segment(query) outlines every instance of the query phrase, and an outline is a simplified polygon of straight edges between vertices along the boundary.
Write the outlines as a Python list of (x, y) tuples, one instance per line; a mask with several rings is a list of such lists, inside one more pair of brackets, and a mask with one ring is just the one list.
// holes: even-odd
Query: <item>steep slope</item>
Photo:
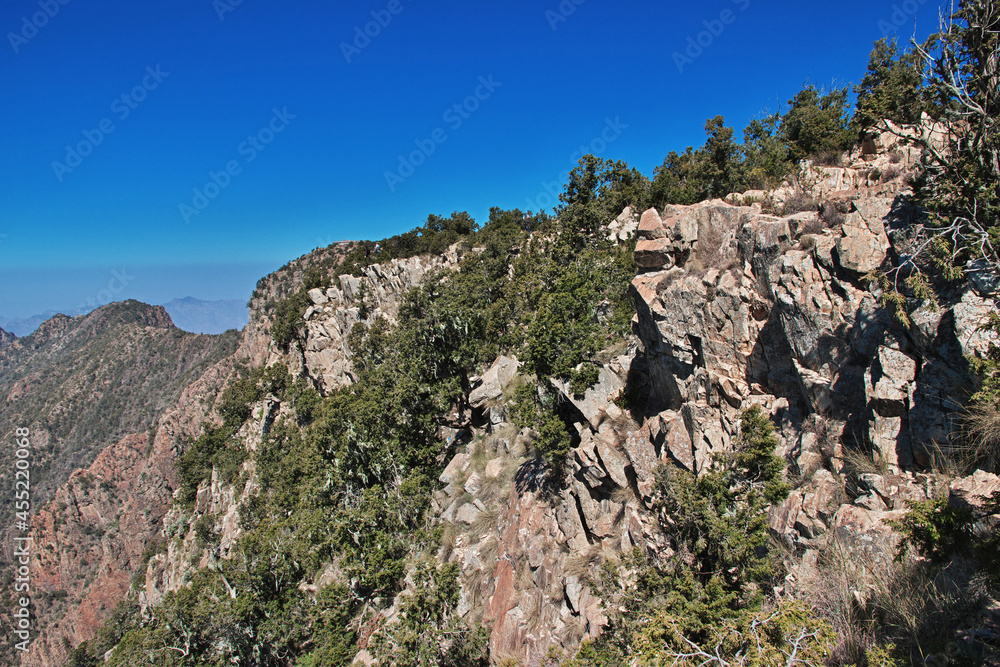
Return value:
[[(31, 448), (31, 502), (36, 510), (51, 502), (60, 486), (66, 484), (75, 468), (93, 466), (102, 451), (121, 441), (134, 444), (152, 438), (155, 425), (207, 370), (236, 351), (238, 336), (197, 336), (174, 329), (164, 309), (133, 302), (111, 304), (78, 319), (58, 315), (42, 325), (33, 335), (13, 341), (0, 350), (0, 431), (11, 440), (16, 429), (29, 429)], [(109, 499), (99, 516), (115, 517), (122, 497), (113, 494), (116, 480), (135, 486), (137, 500), (157, 491), (143, 488), (146, 479), (129, 466), (118, 465), (119, 479), (102, 474), (93, 493)], [(147, 536), (124, 525), (115, 528), (106, 535), (105, 543), (118, 554), (123, 536), (135, 541), (141, 554)], [(43, 533), (36, 517), (34, 538), (73, 555), (77, 540), (69, 535)], [(78, 588), (85, 579), (91, 563), (87, 556), (77, 560), (70, 556), (71, 579)], [(0, 455), (5, 467), (0, 479), (13, 489), (13, 450), (6, 447)], [(134, 514), (123, 519), (124, 524), (150, 513), (156, 522), (155, 502), (141, 501)], [(87, 520), (76, 526), (63, 515), (64, 530), (86, 529), (87, 540), (93, 541), (94, 530)], [(11, 526), (12, 503), (0, 507), (4, 527)], [(62, 600), (72, 586), (41, 589)], [(0, 557), (4, 576), (9, 574), (10, 552), (6, 549)], [(44, 619), (44, 597), (35, 597), (36, 611)], [(69, 502), (70, 511), (84, 511), (86, 502)], [(11, 594), (14, 588), (6, 586), (4, 596)], [(32, 572), (45, 578), (41, 568)], [(3, 618), (4, 627), (9, 627), (9, 617)], [(88, 487), (95, 477), (87, 476)]]
[(214, 364), (186, 388), (175, 405), (165, 412), (151, 431), (127, 436), (105, 448), (88, 468), (76, 470), (32, 520), (31, 532), (38, 548), (33, 552), (32, 577), (38, 633), (21, 665), (53, 667), (64, 664), (70, 647), (92, 638), (115, 609), (157, 546), (162, 544), (162, 525), (177, 486), (176, 457), (202, 430), (203, 423), (214, 418), (214, 404), (240, 358), (239, 352)]
[[(791, 188), (632, 214), (630, 209), (588, 238), (536, 224), (534, 234), (521, 231), (521, 212), (510, 212), (513, 224), (437, 254), (374, 263), (334, 278), (339, 250), (314, 252), (260, 282), (238, 357), (251, 367), (220, 396), (228, 372), (222, 365), (200, 402), (158, 433), (149, 462), (137, 455), (143, 440), (128, 438), (60, 491), (60, 503), (81, 506), (66, 531), (58, 503), (41, 511), (35, 526), (56, 545), (70, 543), (104, 563), (106, 599), (91, 591), (26, 664), (44, 665), (93, 633), (112, 599), (125, 595), (124, 611), (76, 656), (130, 666), (170, 646), (188, 665), (203, 661), (285, 664), (485, 664), (508, 660), (531, 667), (574, 656), (582, 641), (596, 640), (576, 665), (625, 664), (633, 639), (662, 644), (673, 618), (655, 615), (670, 599), (652, 600), (653, 615), (628, 618), (635, 606), (636, 558), (682, 572), (697, 560), (694, 550), (726, 547), (683, 542), (665, 496), (713, 475), (746, 435), (742, 418), (756, 409), (777, 428), (778, 477), (792, 488), (747, 516), (739, 495), (715, 517), (722, 522), (750, 517), (774, 567), (748, 588), (778, 606), (797, 598), (844, 638), (859, 610), (879, 609), (879, 586), (897, 578), (898, 523), (910, 502), (946, 499), (956, 507), (981, 507), (1000, 479), (982, 471), (966, 477), (937, 468), (974, 380), (966, 360), (998, 340), (979, 326), (996, 306), (972, 284), (945, 294), (938, 309), (914, 308), (905, 321), (882, 307), (870, 275), (906, 252), (911, 219), (904, 169), (912, 167), (912, 154), (891, 179), (872, 175), (880, 156), (835, 169), (816, 168), (805, 192), (821, 205), (790, 215), (766, 214), (761, 205), (792, 198)], [(121, 521), (164, 543), (138, 559), (139, 537), (118, 556), (81, 526), (106, 526), (118, 503), (87, 488), (87, 476), (121, 479), (108, 460), (129, 460), (158, 479), (157, 511), (135, 518), (147, 500), (138, 495)], [(931, 624), (941, 646), (970, 641), (994, 624), (986, 597), (976, 597), (954, 626)], [(632, 335), (616, 328), (614, 294), (589, 287), (620, 279), (616, 261), (631, 254)], [(47, 590), (66, 585), (74, 552), (40, 555)], [(953, 583), (963, 591), (974, 584), (960, 571)], [(162, 432), (200, 435), (193, 445)], [(736, 522), (734, 532), (745, 537), (750, 525)], [(213, 421), (202, 434), (196, 415)], [(179, 476), (170, 468), (183, 449)]]
[[(173, 327), (163, 307), (152, 307), (133, 301), (108, 305), (77, 319), (57, 315), (31, 335), (4, 347), (0, 353), (0, 432), (10, 434), (17, 428), (30, 428), (33, 448), (32, 487), (34, 503), (44, 503), (75, 468), (88, 466), (105, 446), (129, 434), (146, 432), (158, 418), (204, 370), (236, 349), (237, 336), (213, 337), (186, 334)], [(8, 524), (10, 507), (0, 508), (0, 520)], [(0, 462), (7, 463), (9, 453), (0, 454)], [(2, 472), (0, 478), (6, 485), (9, 473)]]
[[(81, 402), (76, 410), (96, 414), (96, 406), (81, 400), (89, 392), (114, 397), (119, 388), (126, 397), (122, 412), (100, 418), (101, 429), (87, 432), (83, 442), (100, 452), (96, 457), (78, 453), (74, 459), (84, 466), (73, 471), (68, 461), (54, 467), (47, 487), (55, 488), (55, 474), (63, 474), (63, 481), (53, 494), (32, 496), (37, 512), (30, 531), (39, 548), (32, 552), (32, 596), (36, 616), (30, 653), (22, 656), (5, 647), (11, 664), (52, 667), (64, 664), (71, 648), (94, 637), (128, 591), (137, 573), (143, 573), (147, 561), (162, 545), (163, 522), (178, 486), (177, 459), (204, 430), (204, 424), (217, 421), (216, 406), (220, 396), (242, 366), (257, 365), (275, 353), (265, 324), (253, 323), (240, 335), (233, 331), (220, 336), (193, 335), (176, 330), (164, 308), (128, 302), (109, 305), (75, 321), (60, 316), (17, 344), (25, 345), (15, 355), (0, 357), (6, 375), (35, 414), (45, 415), (48, 403), (30, 397), (54, 397), (67, 385), (75, 391), (61, 393)], [(260, 280), (259, 289), (265, 294), (283, 294), (297, 289), (305, 266), (336, 266), (342, 254), (323, 248)], [(71, 366), (89, 358), (92, 375), (83, 378), (49, 366), (58, 362)], [(116, 380), (122, 369), (146, 369), (144, 373), (131, 372)], [(59, 442), (47, 431), (37, 430), (49, 442)], [(139, 377), (145, 381), (138, 389), (130, 385)], [(3, 628), (10, 629), (10, 617), (4, 616)], [(19, 363), (35, 369), (25, 373)]]
[(11, 333), (0, 329), (0, 348), (1, 348), (13, 342), (18, 337)]

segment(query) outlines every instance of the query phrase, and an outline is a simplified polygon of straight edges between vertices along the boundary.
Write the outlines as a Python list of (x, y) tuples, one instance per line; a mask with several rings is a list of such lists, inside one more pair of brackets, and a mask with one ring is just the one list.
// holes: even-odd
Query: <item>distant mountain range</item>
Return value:
[(249, 310), (245, 302), (239, 300), (203, 301), (190, 296), (163, 304), (175, 325), (182, 330), (193, 333), (219, 334), (231, 329), (242, 330), (249, 321)]
[[(239, 300), (204, 301), (191, 297), (186, 297), (162, 304), (169, 314), (176, 327), (189, 333), (219, 334), (231, 329), (241, 330), (249, 321), (249, 311), (245, 303)], [(92, 312), (92, 307), (66, 311), (56, 311), (50, 310), (28, 318), (18, 319), (11, 319), (0, 317), (0, 329), (20, 337), (29, 336), (44, 322), (59, 314), (75, 317)], [(4, 341), (0, 341), (1, 347)]]

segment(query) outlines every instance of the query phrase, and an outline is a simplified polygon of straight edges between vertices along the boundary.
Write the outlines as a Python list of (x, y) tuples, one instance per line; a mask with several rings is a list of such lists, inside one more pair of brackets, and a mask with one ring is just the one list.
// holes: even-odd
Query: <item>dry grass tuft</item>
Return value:
[(525, 559), (523, 566), (518, 574), (518, 578), (516, 586), (517, 590), (521, 591), (525, 591), (535, 587), (534, 573), (527, 561)]
[(467, 451), (470, 457), (469, 461), (468, 474), (470, 477), (473, 472), (481, 474), (483, 473), (487, 464), (493, 457), (493, 453), (484, 439), (478, 438), (467, 446)]
[(904, 171), (902, 167), (896, 164), (892, 164), (883, 171), (881, 178), (881, 183), (888, 183), (898, 178), (903, 175)]
[(962, 421), (962, 432), (968, 444), (964, 452), (964, 457), (967, 465), (973, 462), (977, 463), (985, 469), (994, 472), (1000, 471), (1000, 406), (992, 402), (984, 402), (971, 405), (967, 410)]
[(736, 231), (735, 225), (707, 224), (700, 227), (695, 251), (691, 260), (689, 260), (688, 268), (699, 273), (715, 268), (721, 271), (725, 271), (737, 263), (737, 252), (734, 244)]
[(843, 451), (844, 460), (847, 471), (857, 476), (865, 474), (886, 475), (890, 473), (888, 461), (881, 452), (873, 448), (857, 449), (845, 447)]
[(588, 549), (569, 557), (562, 568), (566, 576), (575, 576), (582, 582), (589, 581), (595, 573), (596, 569), (602, 565), (605, 559), (602, 547), (599, 545), (591, 545)]
[(635, 501), (636, 497), (634, 491), (630, 488), (616, 488), (612, 493), (611, 498), (612, 502), (619, 504), (626, 505), (630, 502)]
[(488, 506), (485, 511), (481, 511), (469, 527), (468, 532), (475, 535), (495, 534), (497, 531), (497, 527), (502, 513), (501, 508), (494, 506)]
[(491, 535), (483, 541), (479, 543), (477, 550), (477, 554), (480, 561), (486, 570), (491, 571), (499, 557), (500, 545), (499, 539), (495, 535)]
[(933, 653), (954, 639), (955, 631), (978, 616), (987, 601), (982, 584), (973, 577), (973, 569), (968, 563), (955, 561), (947, 568), (936, 568), (907, 552), (897, 556), (895, 540), (885, 537), (853, 541), (834, 537), (819, 557), (819, 575), (811, 583), (804, 597), (834, 626), (840, 640), (830, 665), (864, 664), (867, 650), (892, 642), (916, 655)]
[(803, 190), (797, 190), (784, 204), (782, 215), (785, 216), (807, 211), (814, 211), (818, 210), (817, 202), (812, 196)]
[(828, 167), (840, 167), (844, 166), (844, 153), (837, 151), (828, 150), (818, 153), (813, 157), (815, 164)]

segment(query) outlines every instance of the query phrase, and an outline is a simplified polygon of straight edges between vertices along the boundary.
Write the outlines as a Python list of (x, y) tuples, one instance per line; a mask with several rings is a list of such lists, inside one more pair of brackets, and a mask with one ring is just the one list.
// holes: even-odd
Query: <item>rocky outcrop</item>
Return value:
[(608, 240), (616, 245), (626, 242), (635, 236), (637, 230), (640, 222), (639, 218), (631, 207), (626, 207), (620, 215), (614, 220), (609, 223), (607, 227), (608, 235)]
[[(614, 402), (625, 383), (637, 350), (633, 350), (600, 367), (598, 382), (582, 396), (575, 396), (559, 383), (554, 388), (580, 410), (578, 428), (581, 443), (569, 459), (569, 484), (554, 498), (548, 491), (545, 465), (529, 454), (533, 434), (510, 423), (505, 409), (495, 410), (466, 450), (453, 456), (440, 479), (445, 488), (433, 499), (441, 521), (453, 528), (454, 541), (442, 550), (441, 559), (458, 561), (463, 575), (459, 612), (468, 622), (485, 624), (491, 631), (492, 654), (513, 656), (526, 665), (538, 665), (549, 649), (577, 645), (584, 637), (597, 635), (607, 619), (600, 601), (584, 582), (589, 574), (595, 574), (604, 555), (647, 542), (652, 532), (636, 498), (629, 488), (632, 465), (622, 449), (628, 430), (635, 427)], [(489, 405), (503, 402), (504, 391), (515, 376), (518, 361), (501, 356), (483, 375), (470, 395), (470, 404), (480, 411), (489, 410)]]
[[(339, 277), (339, 285), (325, 290), (315, 289), (308, 292), (312, 305), (305, 313), (305, 335), (301, 341), (296, 341), (289, 355), (291, 371), (296, 374), (301, 372), (312, 378), (318, 389), (325, 393), (351, 383), (356, 379), (353, 373), (349, 337), (356, 324), (367, 328), (381, 316), (394, 324), (401, 301), (405, 293), (422, 282), (429, 274), (456, 267), (459, 260), (457, 246), (442, 255), (392, 260), (384, 264), (375, 264), (365, 267), (360, 277), (345, 275)], [(281, 351), (273, 350), (268, 365), (280, 359), (283, 355)]]
[[(735, 206), (719, 201), (644, 213), (637, 229), (634, 330), (642, 345), (600, 367), (598, 382), (580, 397), (558, 381), (552, 385), (576, 411), (579, 441), (569, 457), (567, 486), (554, 498), (541, 493), (541, 464), (526, 456), (532, 435), (507, 423), (503, 390), (518, 368), (515, 360), (499, 358), (472, 392), (472, 406), (496, 416), (482, 420), (483, 432), (451, 460), (440, 480), (445, 487), (434, 500), (441, 521), (453, 528), (456, 539), (439, 554), (462, 565), (461, 613), (472, 623), (482, 622), (491, 629), (491, 649), (534, 667), (552, 647), (574, 646), (583, 638), (599, 634), (607, 616), (602, 604), (585, 582), (600, 562), (638, 546), (665, 554), (664, 537), (649, 511), (656, 468), (666, 464), (701, 473), (734, 444), (742, 410), (757, 404), (772, 416), (795, 490), (769, 513), (770, 530), (788, 549), (788, 576), (778, 594), (813, 596), (820, 554), (835, 548), (846, 557), (891, 563), (900, 540), (891, 523), (903, 516), (911, 502), (950, 495), (954, 503), (987, 496), (1000, 482), (982, 474), (957, 482), (920, 471), (931, 448), (947, 440), (954, 425), (955, 399), (970, 383), (963, 355), (985, 350), (993, 336), (977, 328), (992, 304), (968, 289), (934, 313), (918, 310), (909, 329), (885, 314), (863, 273), (883, 265), (894, 249), (885, 224), (897, 204), (888, 198), (853, 197), (841, 225), (828, 229), (815, 212), (781, 217), (763, 214), (759, 206)], [(617, 405), (628, 383), (635, 383), (639, 367), (651, 390), (638, 424)]]
[(7, 332), (0, 328), (0, 349), (7, 345), (15, 341), (17, 337), (12, 333)]
[(501, 398), (504, 390), (517, 373), (519, 363), (514, 359), (501, 356), (478, 381), (476, 385), (469, 394), (469, 403), (472, 408), (482, 408), (491, 401), (495, 401)]
[(984, 473), (951, 483), (944, 477), (924, 473), (934, 452), (948, 448), (958, 422), (956, 417), (973, 384), (966, 357), (986, 351), (997, 335), (980, 327), (997, 305), (971, 285), (948, 296), (936, 310), (926, 306), (913, 313), (906, 327), (879, 306), (880, 291), (865, 276), (901, 254), (890, 231), (904, 203), (885, 196), (884, 188), (851, 183), (851, 192), (837, 191), (846, 184), (836, 179), (817, 194), (840, 197), (847, 212), (836, 226), (828, 227), (813, 213), (779, 217), (764, 214), (759, 205), (739, 206), (718, 201), (673, 209), (668, 216), (650, 210), (643, 215), (635, 258), (640, 271), (633, 284), (638, 313), (633, 326), (645, 348), (651, 383), (663, 409), (628, 436), (625, 447), (644, 496), (642, 477), (662, 460), (698, 473), (710, 462), (713, 453), (726, 450), (736, 435), (739, 411), (755, 403), (767, 408), (780, 428), (780, 442), (798, 484), (787, 500), (771, 510), (770, 528), (792, 553), (784, 594), (813, 595), (818, 554), (835, 545), (846, 557), (891, 562), (899, 539), (890, 522), (906, 514), (908, 503), (950, 495), (952, 503), (969, 504), (997, 489), (995, 478)]
[[(840, 424), (839, 434), (854, 447), (871, 448), (895, 471), (927, 463), (928, 452), (949, 438), (963, 389), (972, 385), (964, 355), (983, 350), (993, 336), (979, 329), (993, 303), (967, 289), (935, 313), (917, 311), (914, 327), (904, 328), (882, 310), (862, 275), (881, 265), (892, 250), (885, 223), (894, 207), (890, 199), (861, 197), (852, 201), (850, 212), (840, 227), (804, 234), (801, 216), (777, 218), (763, 214), (757, 207), (739, 207), (715, 201), (683, 208), (665, 221), (655, 212), (645, 214), (639, 235), (663, 249), (664, 257), (655, 261), (641, 243), (637, 248), (637, 263), (646, 270), (633, 281), (638, 313), (634, 327), (645, 346), (653, 385), (668, 409), (661, 420), (676, 424), (678, 414), (691, 414), (685, 421), (692, 427), (700, 423), (722, 424), (721, 431), (709, 437), (688, 429), (695, 451), (693, 461), (725, 445), (733, 433), (734, 416), (748, 401), (773, 405), (794, 425), (816, 412)], [(684, 439), (674, 458), (687, 464), (692, 461)]]

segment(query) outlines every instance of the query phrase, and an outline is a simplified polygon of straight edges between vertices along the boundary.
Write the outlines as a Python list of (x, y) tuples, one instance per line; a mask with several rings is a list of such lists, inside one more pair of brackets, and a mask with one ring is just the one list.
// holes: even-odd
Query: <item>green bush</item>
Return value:
[(404, 598), (399, 621), (385, 630), (374, 646), (374, 656), (392, 664), (435, 667), (449, 666), (458, 667), (485, 667), (489, 665), (488, 633), (483, 629), (474, 630), (452, 614), (459, 600), (458, 563), (452, 562), (437, 567), (427, 562), (419, 562), (411, 575), (414, 583), (413, 592)]
[(782, 140), (779, 131), (781, 116), (777, 114), (768, 114), (760, 118), (752, 119), (744, 130), (743, 161), (740, 169), (741, 181), (737, 189), (742, 191), (748, 189), (765, 190), (777, 187), (792, 170), (793, 166), (789, 156), (788, 146)]
[(969, 509), (950, 506), (946, 500), (929, 500), (911, 504), (907, 515), (895, 525), (916, 547), (920, 553), (929, 557), (936, 562), (944, 562), (957, 551), (966, 549), (971, 541), (971, 532), (972, 514)]
[(537, 435), (534, 445), (537, 454), (549, 465), (551, 472), (551, 480), (556, 483), (560, 482), (564, 472), (565, 459), (573, 447), (573, 440), (570, 429), (564, 416), (560, 412), (554, 395), (547, 391), (539, 392), (539, 388), (530, 380), (517, 387), (511, 406), (514, 420), (519, 428), (531, 428)]
[(273, 320), (270, 330), (271, 335), (279, 347), (286, 349), (295, 338), (298, 332), (304, 325), (304, 314), (311, 304), (306, 290), (300, 290), (291, 296), (278, 302), (274, 309)]
[(564, 238), (575, 247), (594, 240), (602, 226), (613, 220), (628, 206), (640, 211), (647, 207), (649, 202), (649, 180), (637, 170), (628, 166), (625, 162), (602, 159), (589, 154), (580, 159), (577, 167), (570, 171), (568, 183), (560, 197), (562, 204), (559, 215)]
[(854, 142), (854, 135), (850, 128), (849, 110), (847, 102), (847, 88), (837, 89), (824, 94), (814, 86), (808, 84), (788, 103), (790, 108), (781, 121), (780, 134), (784, 142), (788, 145), (790, 158), (795, 162), (807, 158), (838, 155), (852, 146)]
[(911, 124), (919, 122), (925, 107), (923, 97), (923, 75), (919, 56), (915, 51), (909, 50), (900, 53), (895, 37), (891, 41), (884, 38), (876, 42), (872, 51), (866, 75), (854, 89), (857, 96), (856, 109), (853, 124), (862, 133), (873, 128), (884, 119), (900, 124)]
[(196, 499), (198, 487), (202, 482), (210, 477), (218, 456), (235, 444), (230, 430), (223, 427), (215, 428), (206, 424), (203, 428), (203, 434), (189, 445), (178, 461), (178, 474), (180, 486), (180, 491), (177, 498), (184, 506), (192, 507)]
[[(754, 406), (742, 415), (740, 435), (733, 454), (718, 458), (713, 468), (697, 477), (690, 472), (665, 466), (657, 470), (653, 508), (673, 554), (661, 560), (637, 549), (618, 567), (610, 566), (598, 586), (605, 599), (622, 609), (601, 638), (580, 650), (577, 665), (609, 665), (636, 655), (654, 665), (693, 644), (711, 646), (721, 639), (733, 656), (755, 635), (747, 630), (752, 618), (759, 620), (764, 597), (760, 585), (774, 581), (779, 573), (769, 548), (767, 512), (770, 505), (787, 497), (789, 490), (783, 479), (784, 462), (773, 453), (777, 444), (772, 423), (760, 409)], [(825, 651), (831, 634), (829, 628), (800, 609), (782, 608), (778, 613), (788, 613), (816, 632), (808, 644), (817, 651)], [(785, 635), (772, 636), (776, 650), (786, 645)]]
[(392, 259), (403, 259), (425, 254), (442, 254), (452, 245), (467, 238), (478, 230), (478, 224), (468, 213), (455, 211), (447, 219), (437, 215), (429, 215), (424, 225), (404, 233), (377, 241), (379, 252), (374, 252), (376, 241), (364, 241), (356, 245), (348, 254), (338, 270), (341, 275), (347, 274), (358, 277), (366, 266), (386, 262)]
[(725, 126), (723, 116), (717, 116), (706, 121), (705, 129), (707, 138), (704, 146), (695, 152), (689, 147), (682, 155), (671, 150), (661, 166), (656, 169), (650, 192), (651, 203), (661, 208), (669, 204), (691, 205), (705, 199), (720, 198), (740, 188), (742, 182), (740, 174), (742, 169), (741, 148), (733, 140), (734, 130)]

